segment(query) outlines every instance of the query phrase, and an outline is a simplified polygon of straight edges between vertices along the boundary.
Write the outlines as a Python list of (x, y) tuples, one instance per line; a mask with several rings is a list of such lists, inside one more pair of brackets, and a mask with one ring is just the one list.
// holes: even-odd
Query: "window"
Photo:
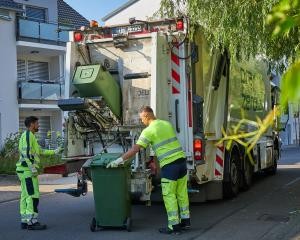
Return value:
[(28, 61), (28, 74), (29, 80), (45, 81), (49, 80), (49, 69), (48, 62), (44, 62)]
[(29, 6), (26, 6), (25, 13), (26, 16), (28, 20), (38, 21), (45, 22), (46, 20), (46, 9)]
[(25, 60), (17, 60), (17, 77), (20, 82), (20, 80), (22, 81), (26, 80), (26, 65)]
[(9, 14), (9, 11), (4, 9), (0, 9), (0, 19), (11, 20), (11, 18)]
[(29, 61), (21, 60), (17, 60), (17, 72), (18, 80), (21, 81), (27, 80), (38, 81), (48, 81), (49, 79), (49, 63), (47, 62), (42, 62), (27, 60)]

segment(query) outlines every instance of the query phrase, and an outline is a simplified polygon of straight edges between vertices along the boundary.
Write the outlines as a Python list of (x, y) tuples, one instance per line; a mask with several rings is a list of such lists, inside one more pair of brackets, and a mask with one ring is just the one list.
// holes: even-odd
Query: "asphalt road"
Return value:
[(127, 232), (126, 230), (114, 229), (103, 230), (94, 233), (90, 231), (89, 225), (94, 214), (93, 195), (90, 191), (86, 197), (76, 198), (62, 194), (47, 194), (42, 196), (40, 200), (40, 221), (46, 223), (49, 228), (45, 231), (34, 231), (20, 230), (19, 225), (18, 200), (0, 203), (0, 240), (23, 239), (29, 240), (38, 239), (58, 239), (62, 240), (69, 239), (75, 240), (80, 239), (99, 240), (103, 239), (107, 240), (120, 239), (124, 240), (135, 239), (193, 239), (197, 240), (208, 239), (254, 239), (270, 240), (277, 239), (300, 239), (300, 147), (284, 148), (277, 175), (273, 176), (267, 176), (263, 174), (259, 174), (250, 190), (240, 193), (238, 197), (231, 200), (223, 200), (191, 205), (192, 229), (178, 236), (167, 236), (159, 234), (157, 229), (166, 223), (166, 215), (162, 204), (153, 204), (150, 208), (143, 205), (134, 205), (132, 213), (133, 221), (133, 232)]

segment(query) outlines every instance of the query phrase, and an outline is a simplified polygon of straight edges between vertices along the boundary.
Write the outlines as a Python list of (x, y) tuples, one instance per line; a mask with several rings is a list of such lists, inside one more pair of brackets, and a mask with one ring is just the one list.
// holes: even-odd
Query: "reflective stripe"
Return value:
[(147, 139), (143, 137), (139, 137), (139, 141), (140, 140), (147, 144), (150, 144), (150, 141)]
[[(26, 163), (27, 156), (26, 158), (22, 153), (21, 155), (21, 159), (20, 157), (18, 161), (21, 163), (25, 162)], [(36, 162), (35, 161), (35, 157), (34, 156), (36, 155), (30, 155), (31, 158), (28, 160), (32, 163)]]
[(31, 219), (32, 218), (32, 214), (22, 214), (21, 216), (21, 220), (23, 220), (27, 221)]
[[(22, 164), (22, 163), (26, 163), (27, 164), (26, 160), (27, 159), (21, 158), (17, 161)], [(34, 159), (29, 159), (29, 160), (32, 164), (35, 163)]]
[(187, 206), (185, 207), (180, 207), (180, 211), (189, 211), (189, 207)]
[(181, 147), (174, 149), (167, 152), (157, 157), (159, 161), (160, 161), (168, 156), (173, 154), (174, 153), (181, 151), (182, 151), (182, 147)]
[(176, 211), (169, 211), (171, 212), (167, 212), (168, 217), (178, 217), (178, 212)]
[[(30, 159), (34, 159), (36, 155), (37, 154), (30, 154)], [(21, 157), (25, 159), (28, 158), (22, 154), (21, 153)]]
[(154, 145), (152, 147), (154, 151), (158, 148), (166, 144), (173, 142), (177, 140), (177, 137), (173, 137), (173, 138), (168, 139)]
[(190, 217), (190, 215), (188, 214), (180, 214), (181, 219), (191, 218)]
[(27, 222), (27, 221), (29, 218), (27, 214), (21, 214), (21, 222)]

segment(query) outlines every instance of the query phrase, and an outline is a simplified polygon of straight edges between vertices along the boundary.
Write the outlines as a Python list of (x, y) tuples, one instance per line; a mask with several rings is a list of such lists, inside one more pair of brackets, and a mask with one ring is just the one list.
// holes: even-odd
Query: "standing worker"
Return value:
[(36, 230), (44, 230), (47, 226), (44, 224), (39, 223), (37, 219), (38, 215), (39, 193), (38, 174), (38, 170), (40, 162), (39, 155), (52, 155), (60, 153), (63, 149), (59, 147), (55, 150), (45, 150), (40, 147), (35, 136), (35, 134), (39, 129), (38, 117), (30, 116), (25, 119), (25, 125), (27, 129), (21, 136), (19, 142), (19, 148), (20, 156), (19, 160), (16, 165), (16, 171), (21, 184), (20, 212), (21, 216), (21, 229)]
[(110, 163), (107, 167), (116, 167), (136, 154), (141, 148), (145, 148), (149, 145), (151, 145), (158, 159), (161, 170), (161, 185), (163, 198), (168, 218), (168, 227), (159, 229), (159, 233), (170, 234), (179, 234), (182, 229), (190, 229), (190, 223), (189, 202), (187, 188), (187, 172), (185, 155), (173, 129), (172, 125), (167, 121), (156, 119), (152, 109), (148, 106), (141, 108), (140, 114), (140, 118), (143, 124), (147, 126), (142, 132), (136, 144), (129, 150), (116, 160)]

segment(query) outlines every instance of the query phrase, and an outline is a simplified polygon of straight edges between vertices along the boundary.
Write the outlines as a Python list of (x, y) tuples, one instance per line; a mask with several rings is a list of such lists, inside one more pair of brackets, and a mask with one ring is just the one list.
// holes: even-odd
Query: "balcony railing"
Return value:
[(64, 82), (62, 81), (47, 81), (27, 80), (19, 80), (18, 83), (18, 99), (21, 100), (34, 100), (47, 101), (56, 100), (60, 99), (64, 97)]
[(17, 19), (17, 40), (20, 40), (36, 42), (51, 44), (60, 45), (65, 45), (65, 43), (69, 41), (69, 33), (67, 30), (73, 29), (75, 26), (69, 26), (56, 23), (52, 22), (46, 22), (37, 20), (27, 19), (24, 17), (19, 16)]

